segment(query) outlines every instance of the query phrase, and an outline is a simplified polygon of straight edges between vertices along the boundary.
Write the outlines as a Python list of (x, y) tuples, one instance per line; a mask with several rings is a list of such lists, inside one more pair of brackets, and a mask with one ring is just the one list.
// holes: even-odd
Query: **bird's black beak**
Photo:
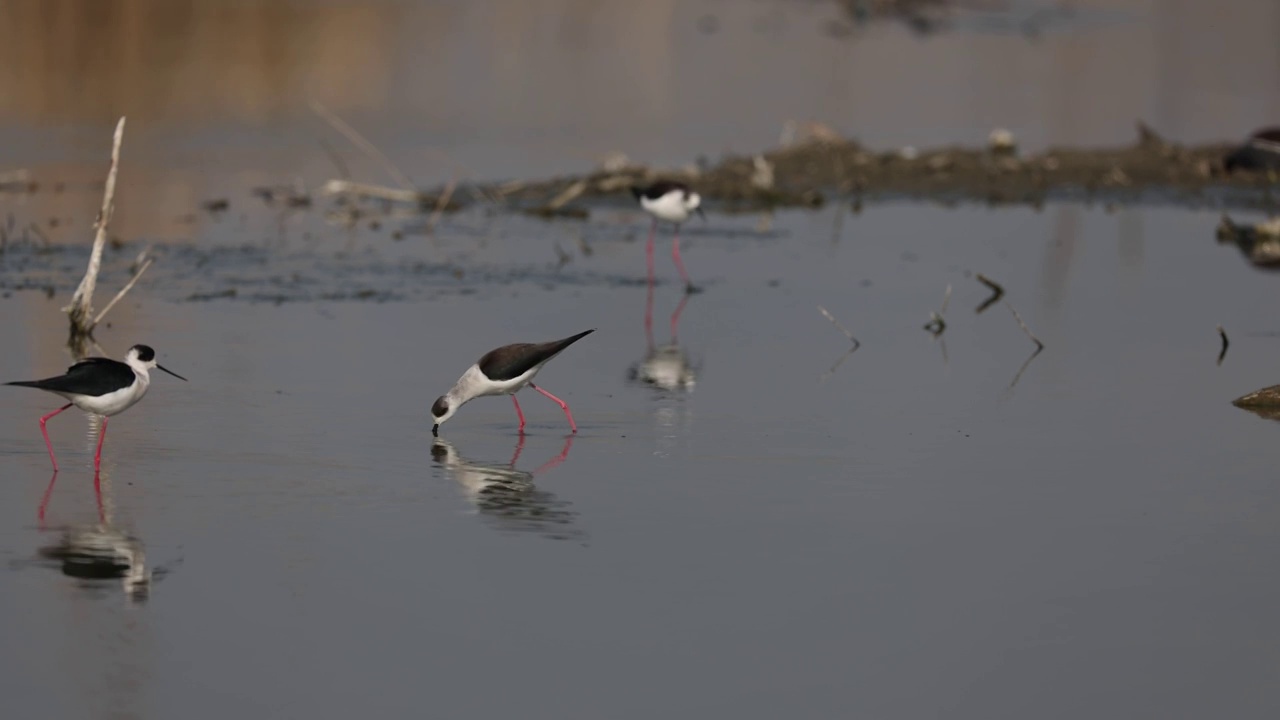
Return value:
[(702, 218), (704, 222), (707, 220), (705, 213), (700, 205), (699, 207), (695, 208), (695, 212)]
[(177, 378), (184, 381), (187, 381), (187, 379), (171, 371), (164, 367), (157, 364), (156, 367), (160, 370)]
[(438, 437), (438, 434), (439, 424), (435, 424), (434, 423), (432, 432), (434, 437)]

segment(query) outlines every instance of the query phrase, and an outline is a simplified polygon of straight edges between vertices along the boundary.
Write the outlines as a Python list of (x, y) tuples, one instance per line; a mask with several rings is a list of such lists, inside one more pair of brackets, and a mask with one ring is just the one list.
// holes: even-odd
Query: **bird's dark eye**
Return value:
[(436, 400), (432, 407), (432, 414), (437, 417), (444, 415), (450, 407), (443, 396)]

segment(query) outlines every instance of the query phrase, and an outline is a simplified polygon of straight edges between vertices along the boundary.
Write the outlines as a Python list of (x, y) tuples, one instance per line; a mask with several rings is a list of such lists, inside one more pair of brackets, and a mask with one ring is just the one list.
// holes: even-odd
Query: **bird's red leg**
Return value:
[(686, 291), (693, 291), (693, 285), (683, 264), (679, 249), (679, 225), (676, 225), (673, 239), (672, 256), (675, 263), (686, 286)]
[(514, 394), (511, 395), (515, 409), (517, 413), (519, 421), (519, 429), (522, 435), (525, 424), (525, 419), (520, 406), (516, 397)]
[(564, 412), (567, 418), (573, 433), (577, 432), (576, 424), (567, 403), (538, 386), (530, 382), (529, 386), (533, 388), (538, 392), (549, 398), (558, 404)]
[(51, 418), (71, 407), (71, 403), (68, 404), (40, 418), (39, 422), (43, 436), (45, 440), (55, 474), (58, 469), (58, 467), (51, 443), (46, 428), (46, 422)]
[(652, 222), (650, 231), (646, 247), (646, 252), (648, 271), (648, 284), (652, 288), (655, 278), (655, 266), (654, 262), (655, 242), (655, 238), (658, 221), (655, 217)]

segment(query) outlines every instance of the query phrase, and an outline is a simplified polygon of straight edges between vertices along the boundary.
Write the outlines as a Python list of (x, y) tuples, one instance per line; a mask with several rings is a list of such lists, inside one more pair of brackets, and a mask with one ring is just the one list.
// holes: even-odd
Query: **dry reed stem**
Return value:
[(86, 274), (74, 293), (70, 304), (63, 309), (70, 317), (72, 343), (74, 347), (76, 337), (86, 335), (91, 331), (92, 325), (87, 322), (92, 312), (92, 299), (100, 269), (103, 250), (106, 243), (108, 227), (113, 214), (114, 198), (122, 139), (125, 125), (125, 117), (121, 117), (116, 127), (114, 135), (110, 167), (105, 184), (103, 202), (96, 224), (96, 233)]
[(311, 109), (368, 156), (378, 162), (393, 180), (403, 188), (407, 190), (414, 189), (414, 185), (406, 175), (383, 153), (373, 144), (352, 127), (318, 101), (314, 99), (310, 101)]

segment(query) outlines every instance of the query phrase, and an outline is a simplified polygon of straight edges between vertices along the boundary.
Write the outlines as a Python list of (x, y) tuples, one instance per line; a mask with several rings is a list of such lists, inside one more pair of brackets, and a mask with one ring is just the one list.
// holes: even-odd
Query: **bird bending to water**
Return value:
[(679, 250), (679, 227), (695, 212), (705, 219), (705, 213), (701, 210), (701, 196), (682, 183), (671, 181), (658, 181), (646, 187), (632, 186), (631, 191), (644, 210), (654, 217), (646, 248), (650, 285), (654, 280), (654, 244), (658, 221), (663, 220), (675, 225), (672, 249), (672, 257), (686, 285), (686, 292), (693, 292), (694, 288), (682, 261)]
[(72, 365), (65, 374), (41, 380), (10, 382), (6, 385), (36, 388), (58, 395), (69, 401), (66, 405), (40, 418), (39, 422), (55, 472), (58, 467), (46, 427), (46, 421), (74, 405), (85, 412), (101, 416), (103, 420), (95, 457), (95, 470), (100, 468), (101, 453), (107, 425), (107, 418), (123, 412), (141, 400), (148, 390), (150, 382), (149, 369), (156, 368), (185, 381), (183, 377), (161, 366), (156, 362), (154, 349), (140, 343), (129, 350), (123, 362), (101, 357), (91, 357)]
[(533, 344), (525, 343), (502, 346), (487, 353), (464, 373), (449, 391), (437, 399), (432, 407), (433, 435), (438, 436), (439, 427), (457, 412), (462, 405), (478, 397), (502, 395), (511, 395), (519, 420), (519, 429), (522, 434), (526, 419), (514, 394), (527, 385), (557, 403), (565, 413), (572, 431), (578, 432), (567, 403), (531, 382), (543, 366), (570, 345), (595, 331), (591, 329), (561, 340)]

